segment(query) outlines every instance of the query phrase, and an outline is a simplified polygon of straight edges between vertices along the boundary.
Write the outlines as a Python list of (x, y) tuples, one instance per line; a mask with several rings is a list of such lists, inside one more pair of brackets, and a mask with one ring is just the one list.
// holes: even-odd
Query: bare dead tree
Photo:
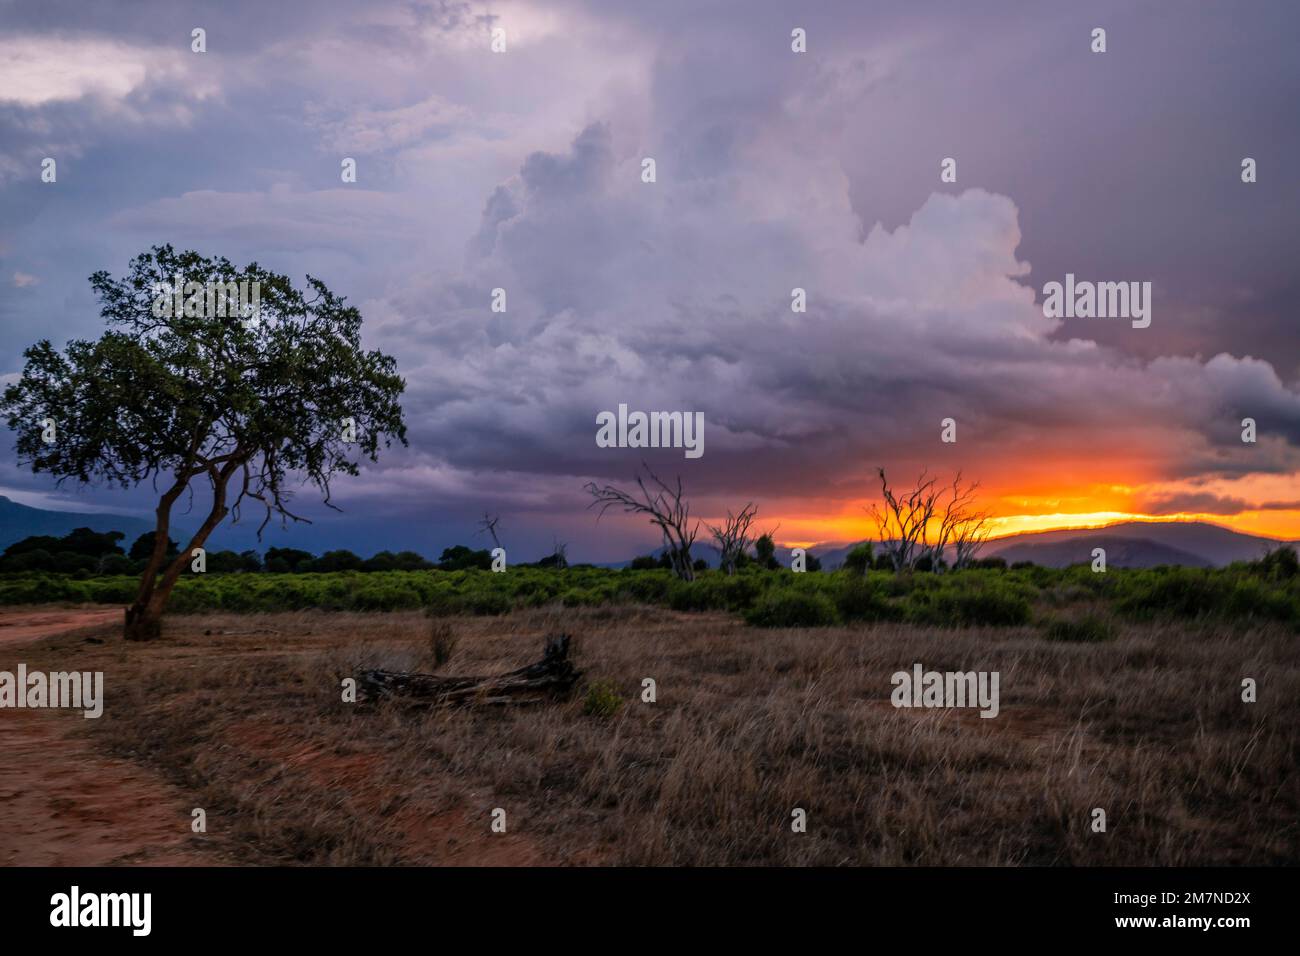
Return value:
[[(967, 565), (983, 545), (991, 532), (991, 514), (975, 509), (977, 482), (964, 483), (961, 471), (957, 472), (951, 483), (942, 486), (924, 470), (911, 491), (897, 494), (889, 485), (883, 468), (878, 470), (882, 485), (883, 508), (875, 505), (870, 509), (880, 531), (882, 549), (888, 554), (896, 571), (913, 569), (920, 561), (928, 556), (935, 571), (947, 566), (958, 569)], [(950, 549), (953, 556), (951, 562), (946, 559)]]
[(486, 533), (490, 536), (496, 548), (502, 547), (497, 534), (497, 527), (500, 519), (499, 515), (492, 515), (485, 511), (483, 517), (478, 523), (479, 529), (477, 533)]
[(941, 513), (937, 514), (938, 529), (934, 541), (925, 541), (926, 553), (931, 558), (932, 566), (936, 572), (946, 565), (945, 555), (950, 545), (954, 545), (957, 534), (971, 516), (975, 492), (978, 488), (978, 483), (962, 484), (962, 473), (958, 470), (951, 484), (941, 491), (940, 498), (946, 496)]
[(681, 479), (677, 478), (675, 487), (667, 485), (643, 463), (647, 476), (637, 475), (636, 482), (641, 497), (610, 485), (599, 486), (594, 482), (588, 482), (583, 488), (594, 498), (591, 507), (599, 507), (598, 521), (610, 508), (618, 508), (626, 513), (646, 515), (661, 531), (665, 548), (675, 574), (682, 580), (693, 581), (694, 573), (690, 550), (698, 532), (698, 522), (690, 528), (689, 504), (684, 500)]
[(988, 512), (980, 511), (968, 513), (956, 523), (952, 538), (954, 553), (953, 569), (960, 569), (967, 566), (973, 561), (992, 533), (991, 516)]
[(928, 471), (922, 471), (912, 490), (897, 492), (889, 485), (884, 468), (877, 468), (882, 490), (883, 506), (873, 504), (868, 512), (876, 522), (882, 550), (888, 555), (896, 571), (911, 570), (928, 551), (927, 530), (934, 516), (941, 492), (937, 486), (937, 479), (928, 476)]
[(552, 553), (553, 565), (556, 569), (568, 569), (567, 550), (567, 542), (562, 542), (553, 537), (553, 551)]
[(738, 559), (745, 551), (749, 543), (749, 531), (757, 512), (757, 506), (751, 502), (746, 504), (738, 514), (733, 514), (729, 509), (725, 520), (720, 527), (706, 524), (707, 528), (713, 536), (720, 554), (720, 566), (729, 576), (736, 573)]

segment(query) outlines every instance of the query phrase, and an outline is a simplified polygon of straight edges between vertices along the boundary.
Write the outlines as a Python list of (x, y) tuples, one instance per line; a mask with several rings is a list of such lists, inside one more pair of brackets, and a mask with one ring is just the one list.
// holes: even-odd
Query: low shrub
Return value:
[(769, 628), (813, 627), (830, 626), (838, 623), (838, 615), (836, 607), (826, 595), (815, 592), (803, 592), (785, 588), (769, 592), (761, 598), (745, 614), (745, 621), (751, 626)]
[(1044, 629), (1043, 635), (1046, 640), (1076, 643), (1098, 643), (1112, 640), (1115, 636), (1115, 629), (1108, 620), (1094, 615), (1089, 615), (1075, 619), (1056, 619), (1049, 622)]
[(881, 589), (872, 582), (864, 578), (846, 577), (840, 584), (834, 597), (835, 605), (840, 617), (845, 621), (870, 622), (895, 620), (901, 617), (901, 611), (887, 599)]
[(909, 596), (906, 608), (907, 619), (919, 624), (939, 626), (1014, 626), (1028, 623), (1032, 613), (1030, 602), (1021, 594), (1007, 587), (991, 587), (969, 588), (948, 587), (914, 592)]
[(612, 681), (604, 680), (599, 680), (589, 683), (583, 702), (583, 711), (586, 715), (602, 719), (607, 719), (611, 717), (619, 710), (623, 703), (623, 699), (619, 694), (616, 686)]
[(1137, 573), (1127, 579), (1118, 606), (1119, 612), (1134, 619), (1149, 619), (1159, 617), (1186, 618), (1218, 617), (1228, 619), (1259, 618), (1300, 623), (1300, 599), (1294, 590), (1251, 574), (1237, 571), (1178, 568), (1166, 568)]

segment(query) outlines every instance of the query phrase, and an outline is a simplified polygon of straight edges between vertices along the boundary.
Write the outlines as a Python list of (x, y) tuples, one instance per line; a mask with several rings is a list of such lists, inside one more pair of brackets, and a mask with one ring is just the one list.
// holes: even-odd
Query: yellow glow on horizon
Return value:
[(1007, 516), (991, 519), (995, 529), (993, 537), (1004, 537), (1020, 533), (1102, 527), (1117, 523), (1132, 522), (1174, 523), (1179, 522), (1199, 522), (1217, 525), (1241, 533), (1286, 540), (1300, 538), (1300, 512), (1252, 512), (1248, 511), (1233, 515), (1198, 513), (1153, 514), (1122, 512), (1102, 512), (1078, 514), (1051, 514)]
[[(1300, 511), (1243, 512), (1235, 515), (1223, 515), (1200, 513), (1155, 514), (1119, 511), (1100, 511), (1077, 513), (1064, 512), (1006, 515), (992, 518), (993, 533), (990, 540), (1021, 534), (1060, 530), (1093, 529), (1126, 522), (1202, 522), (1217, 525), (1240, 533), (1285, 540), (1300, 540)], [(779, 544), (789, 547), (809, 547), (825, 542), (846, 542), (876, 538), (875, 526), (861, 520), (841, 521), (802, 518), (788, 521), (793, 533), (789, 536), (782, 535)]]
[(994, 529), (992, 539), (1024, 533), (1058, 530), (1102, 527), (1113, 524), (1134, 521), (1186, 521), (1215, 520), (1208, 516), (1180, 514), (1160, 516), (1118, 511), (1103, 511), (1086, 513), (1060, 513), (1011, 515), (992, 518), (990, 522)]
[[(1003, 477), (980, 489), (979, 506), (993, 513), (990, 521), (993, 539), (1020, 534), (1073, 529), (1095, 529), (1126, 522), (1202, 522), (1240, 533), (1286, 541), (1300, 541), (1300, 508), (1296, 491), (1300, 484), (1300, 470), (1285, 474), (1249, 475), (1213, 481), (1155, 480), (1150, 476), (1108, 476), (1103, 480), (1055, 480), (1041, 475)], [(793, 548), (876, 539), (879, 532), (869, 510), (878, 498), (825, 500), (790, 497), (770, 504), (771, 511), (764, 510), (762, 528), (778, 528), (777, 542)], [(1236, 503), (1242, 510), (1227, 514), (1197, 511), (1160, 512), (1160, 503), (1193, 508), (1216, 499), (1229, 506)]]

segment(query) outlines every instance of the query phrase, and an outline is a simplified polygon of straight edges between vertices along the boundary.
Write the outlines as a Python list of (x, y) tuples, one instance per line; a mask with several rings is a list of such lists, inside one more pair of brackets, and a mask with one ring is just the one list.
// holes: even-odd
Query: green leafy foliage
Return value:
[(609, 719), (620, 709), (624, 702), (615, 684), (608, 680), (596, 680), (588, 684), (583, 703), (583, 714), (601, 719)]
[[(197, 482), (208, 482), (212, 504), (206, 519), (180, 555), (132, 553), (147, 561), (136, 600), (126, 618), (127, 634), (144, 640), (157, 635), (158, 620), (192, 547), (201, 546), (220, 522), (252, 505), (265, 509), (265, 519), (300, 520), (289, 508), (289, 475), (316, 487), (328, 505), (332, 479), (339, 474), (358, 475), (361, 459), (377, 460), (378, 448), (407, 440), (399, 399), (405, 385), (391, 356), (361, 348), (361, 313), (310, 275), (303, 289), (254, 263), (238, 269), (229, 261), (161, 245), (135, 257), (122, 279), (100, 270), (89, 278), (108, 328), (98, 340), (72, 340), (62, 352), (45, 339), (24, 350), (25, 367), (0, 398), (0, 411), (15, 434), (18, 463), (59, 479), (130, 487), (161, 478), (157, 531), (166, 537), (173, 505)], [(58, 440), (46, 441), (46, 427), (54, 427)]]
[(834, 604), (825, 594), (782, 588), (765, 594), (745, 615), (746, 622), (753, 626), (773, 628), (786, 627), (817, 627), (838, 624), (838, 613)]
[[(1300, 626), (1300, 578), (1275, 575), (1251, 563), (1215, 570), (1178, 568), (1118, 569), (1095, 575), (1086, 568), (971, 569), (941, 574), (901, 574), (873, 570), (862, 574), (795, 574), (786, 569), (772, 572), (751, 563), (733, 576), (714, 570), (701, 572), (693, 582), (680, 581), (670, 569), (618, 570), (576, 565), (566, 569), (516, 565), (503, 574), (471, 567), (457, 570), (312, 571), (316, 558), (299, 563), (297, 572), (281, 569), (250, 573), (256, 555), (218, 552), (208, 556), (208, 574), (184, 573), (172, 595), (176, 611), (274, 611), (305, 609), (384, 611), (426, 609), (432, 617), (505, 614), (517, 608), (551, 606), (577, 608), (638, 604), (666, 607), (679, 612), (739, 614), (756, 627), (860, 626), (893, 621), (940, 627), (1008, 627), (1029, 625), (1035, 611), (1049, 619), (1084, 621), (1091, 615), (1133, 619), (1272, 621)], [(71, 602), (122, 604), (133, 598), (136, 579), (77, 564), (95, 561), (69, 553), (67, 569), (0, 571), (0, 604)], [(1077, 632), (1067, 623), (1045, 635), (1054, 640), (1091, 640), (1096, 628), (1083, 622)], [(101, 566), (115, 559), (130, 563), (124, 555), (100, 558)]]
[(957, 585), (919, 589), (911, 595), (906, 611), (906, 618), (914, 623), (938, 626), (1013, 626), (1028, 623), (1032, 612), (1030, 601), (1022, 589), (1003, 583), (971, 582), (962, 575)]
[[(157, 538), (156, 531), (149, 531), (139, 536), (129, 549), (128, 556), (135, 561), (146, 560), (152, 555)], [(166, 558), (173, 558), (180, 552), (177, 542), (168, 537), (166, 547), (165, 554)]]
[(490, 570), (492, 562), (491, 553), (485, 549), (474, 550), (462, 545), (456, 545), (443, 551), (438, 564), (438, 569), (446, 571), (454, 571), (475, 568), (485, 570)]

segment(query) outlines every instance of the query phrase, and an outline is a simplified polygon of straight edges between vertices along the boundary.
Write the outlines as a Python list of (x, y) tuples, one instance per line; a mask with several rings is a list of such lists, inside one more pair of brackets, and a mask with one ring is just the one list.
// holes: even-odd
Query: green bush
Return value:
[[(1091, 614), (1097, 607), (1135, 619), (1153, 618), (1281, 621), (1300, 626), (1300, 576), (1291, 576), (1286, 555), (1265, 562), (1243, 563), (1224, 569), (1169, 568), (1121, 569), (1094, 575), (1088, 567), (1005, 570), (982, 568), (937, 573), (796, 574), (750, 566), (731, 576), (715, 570), (701, 571), (694, 582), (681, 582), (665, 569), (637, 571), (574, 566), (564, 570), (515, 566), (503, 574), (477, 569), (201, 574), (186, 571), (176, 585), (168, 610), (179, 612), (269, 612), (313, 608), (325, 610), (392, 611), (427, 607), (431, 615), (504, 614), (518, 607), (538, 607), (558, 602), (570, 608), (642, 603), (688, 612), (718, 611), (742, 615), (748, 623), (768, 627), (820, 626), (833, 623), (902, 620), (936, 626), (1013, 626), (1028, 623), (1034, 604), (1041, 610), (1078, 606)], [(0, 571), (0, 604), (95, 603), (123, 606), (133, 600), (139, 581), (135, 575), (86, 575), (35, 570)]]
[(743, 613), (752, 607), (772, 581), (771, 577), (756, 571), (723, 577), (719, 589), (724, 608), (731, 611)]
[(864, 574), (872, 567), (874, 562), (873, 545), (869, 542), (863, 542), (852, 549), (845, 557), (841, 568), (849, 573)]
[(616, 686), (612, 681), (604, 680), (599, 680), (589, 683), (583, 703), (583, 711), (586, 715), (604, 719), (611, 717), (619, 710), (623, 703), (623, 699), (619, 694)]
[(1257, 562), (1252, 562), (1251, 569), (1262, 576), (1273, 580), (1286, 581), (1300, 576), (1300, 560), (1294, 547), (1282, 546), (1270, 552), (1263, 558)]
[(895, 620), (901, 617), (901, 611), (886, 598), (881, 589), (870, 580), (856, 577), (849, 577), (841, 581), (834, 597), (835, 604), (840, 617), (845, 621), (873, 622)]
[(675, 611), (738, 610), (749, 607), (761, 587), (754, 580), (742, 579), (729, 577), (720, 572), (701, 573), (693, 582), (674, 581), (669, 588), (667, 604)]
[(1057, 619), (1048, 623), (1042, 635), (1048, 640), (1076, 643), (1098, 643), (1108, 641), (1115, 637), (1115, 629), (1108, 620), (1094, 615), (1089, 615), (1076, 619)]
[(570, 588), (561, 595), (561, 603), (566, 607), (588, 607), (597, 606), (602, 603), (601, 595), (592, 591), (578, 588)]
[(134, 600), (139, 586), (139, 581), (136, 577), (114, 576), (94, 579), (89, 584), (87, 600), (95, 603), (114, 604), (129, 604)]
[(656, 569), (622, 572), (617, 583), (618, 593), (636, 601), (653, 604), (664, 603), (674, 583), (672, 573)]
[(745, 620), (750, 626), (772, 628), (814, 627), (829, 626), (839, 623), (837, 609), (830, 599), (822, 593), (809, 593), (784, 588), (766, 593), (745, 615)]
[(420, 594), (415, 590), (390, 584), (367, 585), (358, 589), (353, 596), (352, 607), (357, 610), (368, 611), (388, 611), (420, 608), (424, 602)]
[(1300, 623), (1300, 601), (1293, 589), (1238, 570), (1216, 570), (1181, 568), (1165, 568), (1136, 573), (1126, 578), (1118, 605), (1120, 613), (1136, 619), (1163, 617), (1195, 619), (1205, 617), (1232, 619), (1261, 618)]
[(513, 608), (513, 603), (508, 596), (502, 593), (493, 591), (483, 591), (460, 595), (460, 601), (462, 612), (481, 616), (499, 616), (510, 612)]
[(1129, 577), (1127, 589), (1119, 604), (1119, 612), (1135, 618), (1149, 618), (1162, 615), (1193, 618), (1210, 613), (1223, 606), (1227, 592), (1232, 588), (1225, 579), (1195, 572), (1183, 573), (1182, 568), (1150, 571), (1145, 575)]
[(1030, 602), (1021, 594), (1008, 587), (986, 587), (975, 588), (949, 587), (915, 591), (909, 596), (906, 608), (907, 619), (919, 624), (939, 626), (1014, 626), (1028, 623), (1032, 613)]

